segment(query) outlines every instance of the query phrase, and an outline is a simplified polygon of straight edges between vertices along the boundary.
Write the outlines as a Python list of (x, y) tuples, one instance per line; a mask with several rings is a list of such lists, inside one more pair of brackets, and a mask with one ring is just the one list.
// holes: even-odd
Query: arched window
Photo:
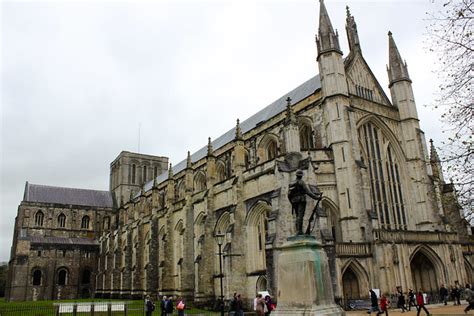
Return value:
[(256, 204), (249, 213), (247, 220), (247, 245), (249, 262), (248, 263), (248, 272), (252, 272), (266, 270), (266, 253), (265, 246), (268, 233), (268, 222), (267, 217), (271, 209), (269, 205), (263, 201)]
[(195, 177), (194, 180), (194, 184), (195, 192), (199, 192), (205, 189), (206, 189), (206, 177), (204, 173), (202, 172), (198, 172)]
[(40, 210), (36, 212), (35, 217), (35, 225), (38, 226), (43, 226), (44, 214), (41, 210)]
[(383, 229), (407, 229), (407, 220), (401, 182), (401, 166), (397, 159), (392, 144), (380, 128), (370, 122), (359, 128), (359, 137), (368, 166), (368, 171), (370, 179), (370, 184), (372, 205), (377, 215)]
[(90, 220), (89, 216), (85, 215), (86, 216), (83, 216), (81, 223), (81, 228), (84, 229), (89, 229), (89, 224)]
[(58, 226), (62, 228), (66, 227), (65, 226), (66, 221), (66, 217), (62, 212), (58, 217)]
[(299, 127), (300, 146), (301, 150), (307, 150), (312, 149), (314, 148), (313, 133), (312, 129), (310, 125), (306, 123), (302, 123)]
[(147, 177), (148, 173), (147, 175), (148, 172), (146, 164), (144, 167), (143, 165), (143, 176), (142, 183), (146, 182), (147, 181)]
[(176, 194), (176, 199), (179, 200), (183, 199), (185, 196), (185, 181), (183, 180), (181, 180), (177, 185), (175, 192)]
[(91, 280), (91, 271), (87, 269), (86, 269), (84, 270), (83, 270), (81, 279), (81, 283), (84, 284), (90, 284)]
[(277, 155), (277, 145), (276, 141), (271, 141), (267, 144), (266, 149), (266, 156), (267, 160), (271, 160), (275, 158)]
[(66, 269), (64, 268), (62, 268), (58, 270), (57, 279), (57, 284), (63, 286), (67, 284), (67, 274), (68, 274)]
[(258, 147), (258, 153), (259, 163), (271, 160), (277, 157), (278, 155), (278, 139), (275, 135), (271, 134), (268, 134), (263, 137)]
[(135, 184), (136, 178), (136, 166), (137, 165), (133, 164), (131, 166), (131, 183), (134, 184)]
[(224, 181), (227, 177), (226, 167), (224, 162), (222, 161), (218, 161), (216, 165), (217, 181), (218, 182)]
[(41, 285), (42, 281), (42, 274), (41, 270), (37, 269), (33, 271), (33, 284), (34, 286), (38, 286)]

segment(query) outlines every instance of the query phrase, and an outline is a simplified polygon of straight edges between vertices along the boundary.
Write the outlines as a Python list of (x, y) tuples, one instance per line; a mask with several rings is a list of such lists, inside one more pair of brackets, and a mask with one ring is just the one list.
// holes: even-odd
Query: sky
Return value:
[[(25, 182), (57, 186), (108, 190), (109, 164), (123, 150), (169, 157), (174, 164), (185, 158), (188, 150), (193, 152), (206, 145), (208, 137), (216, 138), (234, 126), (237, 118), (244, 120), (318, 73), (315, 40), (318, 24), (319, 2), (315, 0), (219, 1), (164, 1), (123, 2), (101, 1), (1, 1), (0, 58), (1, 85), (0, 170), (0, 261), (9, 261), (15, 216), (24, 191)], [(345, 31), (346, 4), (356, 19), (363, 55), (389, 97), (386, 67), (388, 60), (388, 42), (387, 31), (391, 31), (402, 56), (407, 62), (423, 131), (439, 145), (442, 140), (440, 114), (425, 105), (433, 103), (437, 93), (436, 58), (428, 49), (429, 44), (425, 28), (428, 23), (426, 13), (439, 10), (440, 4), (438, 0), (398, 1), (326, 1), (326, 6), (334, 27), (339, 31), (340, 44), (345, 56), (349, 53)]]

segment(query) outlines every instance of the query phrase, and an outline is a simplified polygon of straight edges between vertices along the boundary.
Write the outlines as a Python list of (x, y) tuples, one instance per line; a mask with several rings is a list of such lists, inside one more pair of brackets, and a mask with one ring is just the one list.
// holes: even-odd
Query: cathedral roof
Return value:
[[(318, 74), (305, 82), (293, 90), (287, 93), (249, 118), (246, 120), (240, 123), (241, 132), (244, 134), (253, 129), (262, 122), (264, 122), (286, 110), (286, 100), (289, 96), (292, 100), (293, 104), (295, 104), (309, 96), (317, 90), (321, 88), (321, 84), (319, 74)], [(233, 141), (235, 137), (235, 127), (234, 127), (210, 143), (215, 151), (216, 150)], [(203, 158), (207, 155), (207, 145), (191, 155), (192, 162), (195, 162)], [(176, 174), (186, 168), (186, 158), (173, 167), (173, 173)], [(157, 177), (157, 182), (160, 183), (164, 181), (168, 178), (168, 173), (163, 173)], [(152, 188), (153, 180), (145, 184), (145, 190), (147, 191)]]
[(113, 208), (113, 203), (112, 194), (108, 191), (103, 191), (95, 190), (60, 187), (32, 184), (26, 182), (25, 191), (23, 201), (28, 202), (53, 203), (60, 204), (84, 206)]

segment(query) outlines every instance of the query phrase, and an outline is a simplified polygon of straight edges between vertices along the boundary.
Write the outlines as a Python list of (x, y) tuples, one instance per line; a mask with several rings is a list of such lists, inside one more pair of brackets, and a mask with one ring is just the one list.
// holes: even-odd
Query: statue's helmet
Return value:
[(303, 175), (303, 171), (301, 170), (297, 170), (296, 173), (297, 178), (298, 177), (302, 177)]

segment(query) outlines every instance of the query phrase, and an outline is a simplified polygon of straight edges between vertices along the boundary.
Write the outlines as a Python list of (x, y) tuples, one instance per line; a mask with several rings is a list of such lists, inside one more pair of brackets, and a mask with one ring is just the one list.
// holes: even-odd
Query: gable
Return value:
[(360, 54), (352, 54), (346, 60), (345, 67), (349, 92), (351, 94), (372, 101), (389, 106), (392, 106), (390, 101), (364, 59)]

